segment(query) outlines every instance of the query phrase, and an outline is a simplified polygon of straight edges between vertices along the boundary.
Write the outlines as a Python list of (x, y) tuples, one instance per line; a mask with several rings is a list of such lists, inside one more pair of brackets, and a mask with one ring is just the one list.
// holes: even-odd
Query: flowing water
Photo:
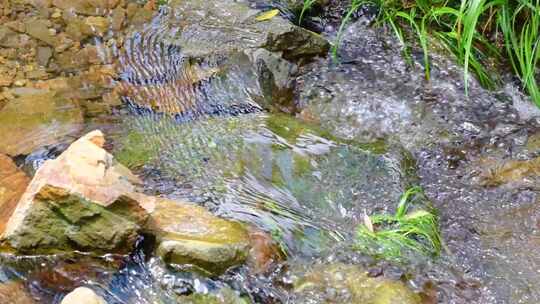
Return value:
[[(195, 60), (184, 55), (186, 46), (179, 42), (183, 24), (168, 7), (144, 8), (144, 3), (120, 1), (127, 11), (125, 25), (115, 27), (116, 9), (105, 14), (111, 25), (101, 33), (97, 25), (64, 50), (58, 44), (43, 73), (20, 85), (14, 82), (4, 86), (0, 109), (27, 92), (23, 89), (46, 82), (49, 89), (57, 90), (49, 79), (65, 79), (69, 85), (60, 93), (76, 100), (86, 114), (80, 128), (56, 141), (14, 158), (30, 177), (45, 160), (58, 156), (79, 134), (99, 128), (106, 134), (108, 151), (143, 179), (145, 193), (194, 202), (222, 217), (252, 224), (270, 234), (286, 258), (262, 275), (242, 265), (216, 278), (170, 269), (152, 254), (152, 239), (141, 236), (136, 250), (129, 256), (110, 255), (98, 257), (82, 253), (69, 253), (50, 256), (17, 256), (4, 253), (0, 258), (0, 282), (22, 282), (20, 287), (39, 303), (59, 303), (64, 295), (79, 285), (90, 285), (110, 303), (192, 303), (181, 297), (192, 294), (215, 294), (225, 303), (346, 303), (339, 290), (323, 289), (307, 293), (295, 292), (292, 281), (326, 263), (343, 263), (363, 266), (370, 274), (404, 282), (410, 288), (422, 295), (424, 303), (540, 303), (540, 186), (538, 158), (540, 154), (540, 114), (512, 83), (492, 93), (471, 80), (470, 97), (464, 95), (461, 69), (442, 55), (433, 55), (433, 74), (430, 84), (424, 80), (420, 54), (413, 53), (413, 65), (407, 63), (400, 51), (400, 44), (387, 30), (371, 28), (369, 12), (360, 13), (347, 29), (338, 64), (327, 57), (315, 59), (299, 68), (291, 113), (267, 112), (257, 72), (245, 55), (207, 57)], [(364, 214), (393, 213), (402, 193), (415, 184), (421, 186), (439, 214), (444, 248), (439, 258), (412, 257), (404, 264), (375, 259), (354, 249), (356, 227), (364, 221)], [(39, 1), (4, 1), (2, 22), (19, 21), (29, 26), (26, 19), (48, 20), (59, 33), (76, 22), (64, 15), (62, 23), (54, 18), (55, 8)], [(0, 30), (0, 58), (6, 67), (19, 62), (18, 72), (32, 60), (24, 56), (29, 50), (12, 51), (27, 41), (26, 46), (46, 47), (31, 35), (17, 34), (15, 45), (9, 45)], [(337, 25), (335, 16), (344, 7), (332, 4), (321, 12), (323, 18), (306, 20), (306, 25), (333, 40)], [(269, 1), (253, 1), (253, 7), (264, 9), (277, 6)], [(31, 73), (14, 75), (14, 81)]]

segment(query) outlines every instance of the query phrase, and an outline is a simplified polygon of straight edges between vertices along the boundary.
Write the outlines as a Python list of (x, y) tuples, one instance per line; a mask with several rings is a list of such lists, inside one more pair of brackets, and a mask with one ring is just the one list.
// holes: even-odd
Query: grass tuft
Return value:
[(407, 252), (414, 253), (418, 253), (427, 256), (439, 256), (441, 249), (441, 238), (438, 226), (438, 216), (433, 212), (420, 209), (409, 212), (412, 202), (417, 199), (426, 200), (420, 187), (413, 187), (406, 191), (402, 196), (394, 215), (373, 215), (364, 219), (364, 223), (358, 227), (357, 236), (355, 247), (359, 250), (380, 258), (400, 262), (403, 260)]
[(425, 54), (423, 59), (426, 79), (430, 80), (429, 46), (433, 39), (439, 40), (464, 68), (463, 76), (465, 91), (468, 95), (470, 73), (474, 73), (481, 84), (488, 89), (496, 88), (499, 82), (493, 69), (493, 62), (500, 67), (508, 62), (533, 101), (540, 107), (540, 94), (538, 69), (540, 60), (540, 0), (465, 0), (461, 1), (439, 0), (414, 0), (408, 1), (386, 0), (353, 0), (342, 21), (332, 48), (332, 57), (337, 60), (337, 52), (343, 36), (345, 28), (354, 13), (363, 5), (376, 5), (379, 9), (377, 24), (387, 24), (395, 33), (404, 48), (404, 55), (409, 58), (409, 47), (408, 42), (413, 35)]

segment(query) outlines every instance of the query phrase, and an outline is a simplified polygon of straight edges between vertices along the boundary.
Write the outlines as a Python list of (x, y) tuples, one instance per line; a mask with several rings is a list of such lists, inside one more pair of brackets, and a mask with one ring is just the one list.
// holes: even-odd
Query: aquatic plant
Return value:
[(412, 202), (419, 198), (422, 202), (426, 199), (420, 187), (414, 187), (407, 190), (402, 196), (394, 215), (386, 215), (382, 214), (369, 216), (365, 215), (363, 224), (359, 225), (356, 239), (355, 248), (366, 253), (382, 258), (395, 261), (402, 261), (407, 251), (428, 256), (435, 256), (439, 255), (441, 248), (441, 238), (438, 226), (438, 216), (432, 211), (427, 211), (423, 209), (419, 209), (409, 212)]
[(376, 24), (388, 24), (404, 47), (404, 56), (409, 57), (409, 46), (407, 42), (410, 36), (415, 36), (424, 54), (423, 58), (426, 77), (429, 81), (430, 74), (429, 51), (430, 41), (437, 40), (450, 52), (464, 68), (463, 76), (466, 94), (468, 91), (469, 73), (474, 73), (481, 84), (487, 88), (495, 88), (499, 81), (492, 71), (493, 64), (500, 65), (509, 62), (514, 72), (520, 79), (523, 86), (536, 104), (540, 107), (540, 93), (537, 71), (540, 59), (540, 0), (520, 0), (516, 1), (500, 0), (467, 0), (461, 1), (439, 0), (421, 0), (407, 1), (385, 0), (352, 0), (348, 10), (342, 21), (332, 48), (332, 57), (337, 60), (337, 53), (345, 28), (351, 17), (362, 5), (375, 5), (379, 10)]

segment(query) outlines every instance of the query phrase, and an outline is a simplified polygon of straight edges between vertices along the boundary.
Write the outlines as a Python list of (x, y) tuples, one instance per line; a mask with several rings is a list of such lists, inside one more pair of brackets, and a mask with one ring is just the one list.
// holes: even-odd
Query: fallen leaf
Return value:
[(280, 11), (278, 9), (274, 9), (265, 12), (259, 15), (255, 18), (258, 21), (263, 21), (268, 20), (274, 17), (279, 14)]

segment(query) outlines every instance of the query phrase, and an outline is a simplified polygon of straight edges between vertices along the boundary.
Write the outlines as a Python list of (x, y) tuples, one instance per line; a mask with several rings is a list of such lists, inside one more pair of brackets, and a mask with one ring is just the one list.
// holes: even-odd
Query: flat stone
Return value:
[(157, 253), (165, 262), (209, 274), (221, 274), (230, 267), (240, 264), (246, 260), (250, 246), (248, 233), (242, 224), (219, 218), (213, 215), (202, 207), (191, 204), (162, 199), (158, 199), (155, 204), (156, 208), (151, 216), (146, 230), (156, 236), (158, 241)]
[(7, 223), (6, 219), (9, 219), (15, 209), (20, 198), (26, 189), (30, 181), (28, 177), (22, 172), (8, 156), (0, 154), (0, 220), (0, 234), (3, 232)]
[(31, 19), (27, 21), (26, 20), (25, 25), (27, 34), (32, 37), (44, 42), (52, 46), (54, 46), (56, 42), (56, 39), (54, 35), (51, 35), (48, 26), (49, 25), (47, 20), (39, 19)]
[(37, 148), (58, 143), (62, 141), (67, 140), (69, 136), (75, 135), (80, 132), (83, 126), (83, 114), (79, 107), (69, 100), (56, 96), (56, 92), (51, 92), (40, 90), (33, 90), (30, 94), (26, 94), (10, 101), (0, 111), (0, 134), (8, 134), (11, 136), (3, 136), (0, 140), (0, 153), (7, 154), (11, 156), (15, 156), (23, 154), (29, 154)]

